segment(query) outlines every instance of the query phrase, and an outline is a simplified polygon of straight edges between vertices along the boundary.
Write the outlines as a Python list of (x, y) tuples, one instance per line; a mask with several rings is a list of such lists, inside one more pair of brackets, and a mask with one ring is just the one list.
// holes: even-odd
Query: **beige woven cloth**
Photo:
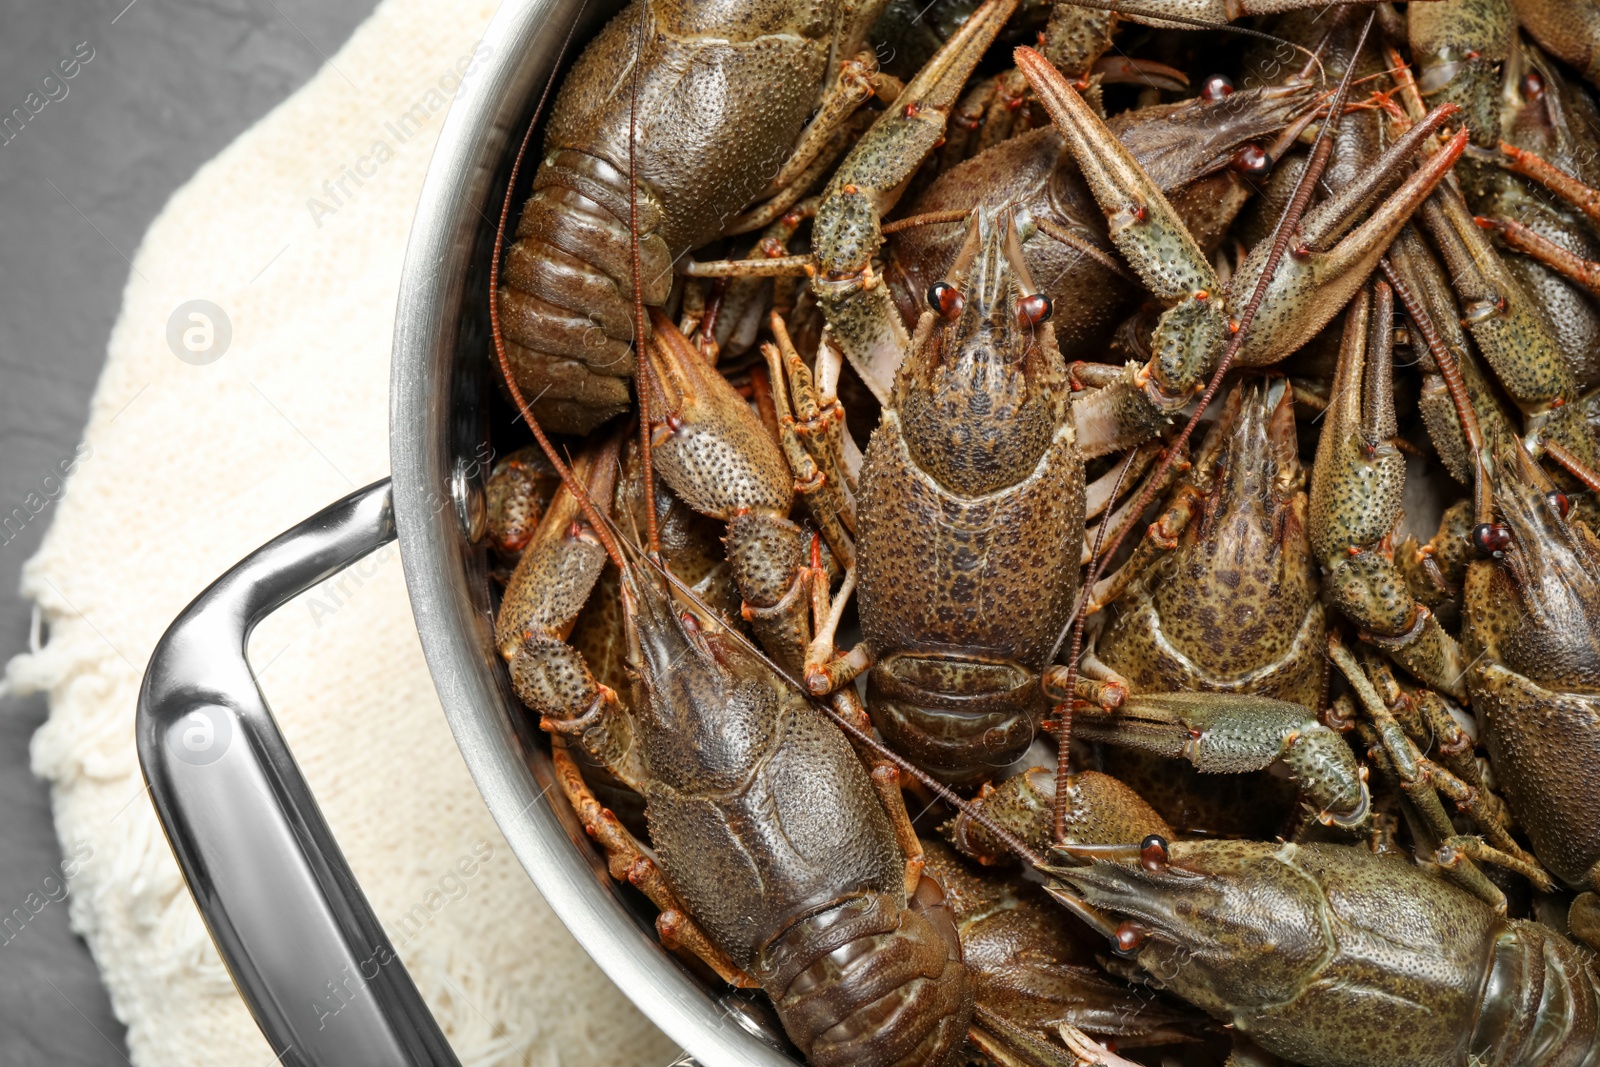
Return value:
[[(484, 58), (479, 41), (493, 4), (387, 0), (308, 84), (198, 172), (156, 219), (135, 258), (76, 469), (40, 552), (27, 566), (22, 584), (47, 623), (48, 642), (9, 665), (6, 684), (15, 691), (46, 690), (51, 714), (33, 742), (33, 769), (52, 784), (56, 827), (72, 869), (70, 915), (98, 962), (138, 1067), (269, 1065), (275, 1058), (240, 1001), (201, 923), (145, 795), (134, 748), (134, 710), (141, 672), (163, 629), (196, 593), (254, 547), (387, 470), (388, 372), (396, 292), (413, 210), (450, 95)], [(356, 571), (290, 603), (258, 628), (250, 654), (272, 708), (358, 878), (463, 1063), (665, 1067), (678, 1051), (605, 979), (543, 903), (480, 801), (444, 721), (415, 633), (397, 553), (391, 546)], [(191, 300), (208, 300), (223, 312), (196, 319), (173, 312)]]

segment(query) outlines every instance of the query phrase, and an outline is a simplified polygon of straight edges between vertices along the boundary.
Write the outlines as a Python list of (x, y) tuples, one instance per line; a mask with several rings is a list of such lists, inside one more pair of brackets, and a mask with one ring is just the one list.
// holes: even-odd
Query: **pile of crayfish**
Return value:
[[(1593, 0), (1422, 0), (1330, 6), (1315, 0), (634, 0), (581, 48), (516, 155), (490, 274), (494, 363), (511, 411), (489, 483), (486, 547), (505, 586), (494, 633), (515, 693), (547, 734), (560, 791), (619, 878), (653, 904), (661, 942), (708, 982), (771, 1008), (797, 1055), (816, 1067), (1065, 1067), (1073, 1064), (1584, 1065), (1600, 1057), (1600, 279), (1600, 4)], [(520, 166), (537, 128), (543, 147), (530, 177)]]

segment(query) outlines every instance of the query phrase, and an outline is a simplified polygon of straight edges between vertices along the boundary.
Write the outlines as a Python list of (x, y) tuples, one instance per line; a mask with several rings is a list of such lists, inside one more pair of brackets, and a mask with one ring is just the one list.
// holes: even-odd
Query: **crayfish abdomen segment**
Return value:
[(1600, 995), (1589, 963), (1574, 945), (1537, 922), (1513, 921), (1496, 938), (1485, 988), (1489, 993), (1477, 1015), (1468, 1052), (1469, 1062), (1490, 1065), (1513, 1064), (1560, 1065), (1593, 1063), (1600, 1038)]
[(965, 781), (984, 777), (1015, 759), (1031, 742), (1035, 734), (1035, 721), (1042, 708), (1037, 673), (1013, 663), (998, 663), (958, 656), (918, 656), (908, 653), (892, 653), (881, 661), (869, 676), (868, 698), (873, 721), (890, 745), (916, 763), (951, 781)]
[[(854, 897), (813, 914), (788, 929), (759, 954), (755, 971), (768, 991), (787, 1030), (814, 1067), (934, 1067), (951, 1062), (964, 1041), (973, 1001), (971, 982), (962, 964), (958, 931), (936, 883), (924, 877), (910, 908), (903, 909), (887, 896), (872, 894)], [(891, 1029), (882, 1024), (891, 1017), (898, 1023)]]
[[(558, 432), (584, 432), (627, 407), (626, 379), (634, 372), (631, 355), (632, 317), (628, 183), (626, 172), (586, 152), (567, 151), (556, 154), (542, 166), (506, 258), (506, 271), (497, 297), (509, 357), (520, 388), (535, 398), (535, 411)], [(642, 224), (639, 247), (645, 302), (665, 300), (671, 256), (660, 234)], [(647, 188), (640, 196), (644, 221), (659, 219), (661, 209)]]

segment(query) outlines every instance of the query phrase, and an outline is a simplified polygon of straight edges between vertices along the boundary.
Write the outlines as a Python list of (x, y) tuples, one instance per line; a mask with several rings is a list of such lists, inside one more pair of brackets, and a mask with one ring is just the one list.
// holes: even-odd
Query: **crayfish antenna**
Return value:
[(651, 396), (648, 359), (646, 355), (646, 321), (642, 290), (638, 192), (637, 139), (637, 116), (640, 72), (644, 59), (643, 54), (649, 5), (640, 3), (636, 49), (631, 79), (628, 152), (630, 189), (629, 208), (630, 257), (634, 310), (635, 388), (638, 406), (640, 458), (643, 472), (648, 552), (652, 556), (659, 556), (659, 533), (656, 509), (651, 433)]
[(1109, 939), (1115, 938), (1118, 926), (1106, 916), (1086, 902), (1082, 896), (1061, 882), (1052, 880), (1044, 884), (1043, 889), (1050, 897), (1093, 930)]
[[(1120, 496), (1123, 483), (1141, 451), (1136, 447), (1129, 450), (1125, 459), (1119, 467), (1107, 507), (1108, 515), (1098, 526), (1089, 564), (1088, 577), (1082, 589), (1072, 617), (1076, 620), (1071, 629), (1072, 639), (1068, 657), (1065, 686), (1065, 701), (1056, 711), (1057, 736), (1056, 799), (1053, 804), (1052, 838), (1058, 844), (1066, 838), (1067, 803), (1065, 797), (1070, 776), (1071, 705), (1075, 697), (1077, 664), (1082, 652), (1085, 606), (1101, 568), (1101, 552), (1107, 528), (1113, 521), (1110, 504)], [(1127, 525), (1133, 525), (1145, 506), (1129, 511)], [(1056, 644), (1046, 661), (1055, 661), (1061, 641), (1059, 636)]]

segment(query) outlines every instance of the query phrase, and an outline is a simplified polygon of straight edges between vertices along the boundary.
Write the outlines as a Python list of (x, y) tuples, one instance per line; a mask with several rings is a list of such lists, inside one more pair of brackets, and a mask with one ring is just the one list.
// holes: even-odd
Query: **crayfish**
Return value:
[[(488, 543), (504, 586), (494, 633), (514, 693), (547, 736), (558, 786), (611, 872), (650, 899), (662, 944), (710, 983), (760, 990), (798, 1056), (817, 1066), (1218, 1064), (1600, 1064), (1600, 798), (1593, 783), (1600, 745), (1600, 122), (1594, 6), (1499, 0), (1424, 0), (1322, 9), (1308, 0), (942, 0), (926, 21), (897, 0), (634, 1), (589, 42), (555, 97), (530, 190), (511, 177), (491, 268), (493, 355), (513, 413), (490, 484)], [(507, 246), (514, 194), (527, 196)]]

